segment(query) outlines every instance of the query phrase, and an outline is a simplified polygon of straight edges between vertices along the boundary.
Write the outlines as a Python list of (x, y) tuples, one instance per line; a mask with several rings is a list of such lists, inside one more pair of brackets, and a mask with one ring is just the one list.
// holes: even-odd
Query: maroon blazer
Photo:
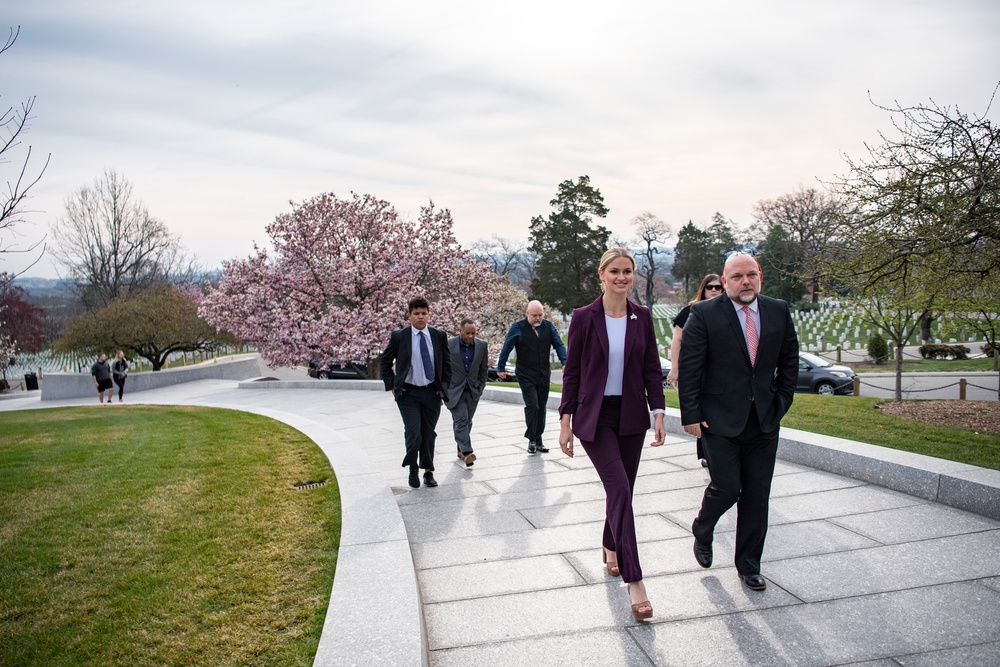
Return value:
[[(563, 387), (559, 415), (572, 414), (572, 430), (575, 436), (584, 441), (594, 442), (597, 424), (608, 376), (608, 339), (602, 297), (590, 305), (574, 310), (567, 337), (567, 362), (563, 371)], [(631, 435), (644, 432), (650, 428), (650, 410), (666, 408), (662, 385), (662, 374), (650, 309), (629, 302), (625, 338), (625, 355), (619, 435)]]

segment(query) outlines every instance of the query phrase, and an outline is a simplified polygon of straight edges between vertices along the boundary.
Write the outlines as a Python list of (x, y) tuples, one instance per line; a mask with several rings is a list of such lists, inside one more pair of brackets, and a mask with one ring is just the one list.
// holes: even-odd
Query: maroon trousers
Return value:
[(606, 491), (606, 518), (603, 537), (603, 546), (609, 550), (616, 552), (622, 579), (626, 582), (640, 581), (642, 577), (638, 554), (632, 503), (632, 495), (646, 433), (624, 436), (618, 435), (621, 400), (621, 396), (604, 396), (594, 442), (581, 440), (585, 451), (595, 467)]

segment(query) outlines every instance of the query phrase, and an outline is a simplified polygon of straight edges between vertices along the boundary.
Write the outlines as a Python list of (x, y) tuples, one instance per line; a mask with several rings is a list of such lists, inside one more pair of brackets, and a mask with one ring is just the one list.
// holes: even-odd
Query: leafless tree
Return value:
[(480, 239), (471, 244), (470, 251), (474, 257), (484, 262), (491, 267), (494, 273), (500, 276), (507, 276), (512, 284), (522, 286), (527, 285), (533, 277), (534, 271), (535, 256), (529, 251), (524, 243), (494, 234), (488, 239)]
[(760, 200), (754, 205), (753, 214), (756, 222), (751, 226), (751, 233), (762, 239), (766, 239), (775, 227), (780, 226), (801, 248), (801, 262), (797, 278), (810, 288), (814, 299), (820, 290), (819, 277), (822, 272), (822, 258), (836, 238), (844, 207), (843, 201), (831, 194), (826, 194), (814, 188), (801, 187), (797, 191), (768, 200)]
[[(19, 158), (15, 161), (20, 165), (14, 178), (6, 180), (6, 187), (0, 195), (0, 255), (7, 253), (39, 253), (28, 268), (38, 261), (45, 249), (44, 238), (24, 247), (18, 247), (16, 238), (23, 235), (15, 228), (19, 224), (25, 222), (24, 204), (29, 192), (33, 186), (39, 182), (49, 163), (50, 154), (36, 175), (34, 170), (29, 170), (32, 148), (29, 144), (23, 160)], [(19, 105), (10, 107), (0, 115), (0, 164), (5, 164), (11, 161), (9, 153), (21, 144), (22, 134), (27, 130), (36, 98), (32, 96)], [(12, 47), (18, 36), (20, 28), (10, 30), (9, 35), (0, 50), (1, 55)], [(12, 273), (6, 273), (10, 280), (17, 276)]]
[(132, 297), (148, 288), (177, 280), (178, 276), (192, 270), (178, 238), (169, 231), (165, 224), (151, 215), (141, 200), (133, 194), (132, 183), (114, 170), (107, 170), (90, 186), (84, 186), (67, 200), (65, 215), (52, 225), (53, 254), (61, 268), (66, 271), (85, 307), (91, 311), (103, 308), (117, 297)]
[[(662, 245), (673, 236), (673, 232), (667, 223), (650, 212), (646, 211), (632, 219), (632, 225), (638, 230), (638, 237), (635, 243), (639, 248), (636, 254), (637, 266), (637, 272), (645, 298), (645, 305), (651, 308), (655, 299), (655, 278), (660, 272), (657, 265), (657, 255), (669, 251)], [(640, 285), (636, 285), (638, 291)]]

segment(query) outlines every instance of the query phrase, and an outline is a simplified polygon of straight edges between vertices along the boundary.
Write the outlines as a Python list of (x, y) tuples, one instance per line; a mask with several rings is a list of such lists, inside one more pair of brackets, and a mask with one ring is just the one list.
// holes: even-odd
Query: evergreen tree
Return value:
[(689, 221), (678, 233), (678, 240), (675, 249), (675, 257), (671, 273), (684, 283), (684, 289), (688, 299), (692, 298), (701, 280), (706, 274), (713, 273), (720, 274), (725, 257), (725, 253), (736, 248), (738, 244), (732, 226), (732, 222), (717, 212), (713, 215), (712, 222), (706, 230), (702, 230)]
[(757, 257), (766, 276), (764, 291), (766, 295), (792, 303), (801, 300), (807, 288), (801, 279), (803, 260), (803, 247), (783, 226), (776, 224), (771, 227), (765, 239), (757, 246)]
[(610, 231), (601, 225), (592, 226), (593, 216), (605, 218), (609, 211), (599, 190), (591, 186), (589, 176), (583, 175), (575, 183), (571, 178), (559, 184), (558, 193), (550, 203), (554, 210), (545, 218), (535, 215), (530, 224), (530, 251), (536, 254), (535, 277), (531, 283), (532, 295), (537, 299), (548, 304), (555, 310), (565, 314), (594, 300), (600, 293), (597, 271), (600, 257), (606, 249)]

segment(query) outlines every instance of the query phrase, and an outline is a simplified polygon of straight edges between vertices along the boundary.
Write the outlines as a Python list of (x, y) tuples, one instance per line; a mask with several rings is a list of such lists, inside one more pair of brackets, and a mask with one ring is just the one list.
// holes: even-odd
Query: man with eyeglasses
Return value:
[(766, 582), (759, 572), (767, 529), (769, 496), (775, 463), (780, 421), (792, 404), (798, 369), (798, 341), (786, 302), (761, 295), (762, 269), (752, 252), (738, 251), (728, 254), (720, 280), (726, 295), (694, 304), (683, 330), (683, 344), (680, 352), (679, 393), (682, 425), (687, 433), (703, 440), (711, 481), (704, 494), (701, 508), (692, 526), (695, 559), (704, 568), (710, 567), (713, 559), (713, 536), (717, 522), (735, 503), (737, 510), (735, 566), (744, 584), (752, 590), (765, 590)]

